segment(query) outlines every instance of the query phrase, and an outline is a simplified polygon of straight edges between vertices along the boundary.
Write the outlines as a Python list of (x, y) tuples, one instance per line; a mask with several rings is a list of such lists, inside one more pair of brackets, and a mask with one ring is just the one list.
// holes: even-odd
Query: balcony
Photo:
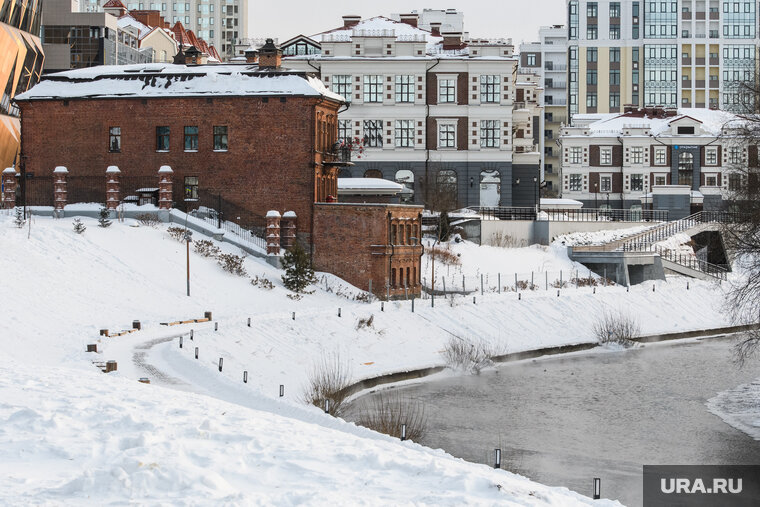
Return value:
[(692, 13), (689, 11), (683, 11), (682, 14), (682, 19), (685, 20), (691, 20), (692, 18)]
[(691, 65), (691, 57), (684, 57), (686, 56), (682, 57), (682, 65)]
[(695, 19), (698, 20), (705, 20), (706, 18), (706, 14), (703, 10), (702, 12), (696, 12), (695, 15)]
[(353, 165), (351, 160), (352, 156), (352, 145), (341, 145), (336, 143), (331, 150), (324, 153), (324, 165), (339, 166), (349, 166)]
[(565, 82), (552, 82), (547, 85), (548, 88), (553, 89), (558, 89), (563, 90), (567, 87)]
[(695, 60), (695, 64), (698, 65), (705, 65), (705, 57), (696, 57)]
[(709, 88), (712, 89), (719, 89), (719, 80), (717, 79), (710, 79), (709, 82)]
[(718, 66), (719, 64), (719, 59), (716, 55), (716, 57), (711, 56), (709, 59), (709, 65), (714, 66)]
[(692, 81), (688, 79), (684, 79), (683, 81), (682, 79), (682, 89), (692, 88)]
[(712, 9), (709, 13), (709, 19), (712, 20), (719, 20), (720, 18), (720, 13), (716, 11), (712, 11)]
[(695, 107), (698, 108), (705, 108), (705, 103), (695, 103)]
[(702, 80), (696, 80), (695, 83), (695, 88), (702, 89), (704, 89), (706, 84), (706, 82), (703, 78)]

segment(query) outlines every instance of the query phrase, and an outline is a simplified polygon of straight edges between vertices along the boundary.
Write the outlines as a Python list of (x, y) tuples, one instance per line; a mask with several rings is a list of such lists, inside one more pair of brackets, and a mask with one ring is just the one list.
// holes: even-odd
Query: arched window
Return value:
[(400, 198), (401, 203), (412, 202), (414, 198), (414, 175), (412, 171), (404, 169), (396, 172), (395, 177), (396, 183), (402, 184), (405, 188), (401, 191)]
[(480, 206), (485, 207), (495, 207), (499, 206), (500, 200), (500, 192), (501, 182), (500, 173), (495, 170), (490, 171), (484, 170), (480, 174)]
[(692, 186), (693, 176), (693, 170), (694, 166), (693, 161), (693, 153), (683, 151), (679, 154), (678, 161), (678, 185), (685, 185)]

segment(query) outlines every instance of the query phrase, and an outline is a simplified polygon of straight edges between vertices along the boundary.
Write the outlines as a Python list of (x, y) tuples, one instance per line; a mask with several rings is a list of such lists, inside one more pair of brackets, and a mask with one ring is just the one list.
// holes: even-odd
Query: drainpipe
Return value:
[(392, 259), (395, 253), (395, 245), (393, 244), (391, 230), (391, 218), (392, 216), (390, 212), (387, 213), (388, 235), (388, 242), (391, 247), (391, 253), (389, 257), (388, 264), (388, 272), (389, 282), (388, 280), (389, 286), (391, 281), (390, 277), (392, 272)]
[(428, 75), (432, 69), (439, 65), (441, 59), (437, 58), (435, 64), (428, 68), (426, 68), (425, 80), (426, 96), (426, 105), (425, 128), (426, 135), (425, 138), (426, 153), (425, 168), (425, 189), (424, 196), (427, 204), (429, 192), (428, 188), (430, 183), (429, 176), (430, 148), (428, 142), (429, 134), (428, 130), (430, 114), (430, 104), (427, 98)]

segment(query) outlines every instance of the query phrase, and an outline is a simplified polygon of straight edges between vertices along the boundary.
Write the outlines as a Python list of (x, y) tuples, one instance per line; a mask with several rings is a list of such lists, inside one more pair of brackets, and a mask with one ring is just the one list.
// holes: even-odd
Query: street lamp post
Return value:
[(538, 181), (537, 177), (533, 177), (534, 187), (534, 208), (536, 211), (536, 219), (538, 219), (539, 206), (538, 187)]
[(184, 239), (186, 243), (186, 255), (187, 277), (187, 296), (190, 297), (190, 268), (189, 264), (190, 254), (189, 256), (190, 250), (190, 245), (191, 241), (192, 231), (185, 229)]
[(598, 201), (597, 203), (598, 195), (598, 183), (594, 182), (594, 192), (595, 206), (594, 206), (596, 215), (596, 219), (598, 222)]

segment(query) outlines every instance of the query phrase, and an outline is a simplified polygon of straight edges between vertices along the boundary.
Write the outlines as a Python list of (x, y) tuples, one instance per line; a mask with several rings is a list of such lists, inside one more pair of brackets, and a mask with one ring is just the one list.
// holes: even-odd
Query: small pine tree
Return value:
[(447, 211), (443, 211), (440, 215), (439, 220), (439, 241), (448, 241), (451, 234), (451, 230), (450, 219)]
[(309, 257), (304, 249), (297, 243), (284, 254), (282, 261), (283, 266), (285, 269), (285, 274), (281, 277), (286, 288), (295, 292), (303, 292), (307, 286), (317, 281), (310, 263)]
[(74, 231), (78, 234), (82, 234), (86, 230), (86, 226), (83, 224), (79, 218), (75, 218), (73, 222), (73, 227)]
[(24, 217), (23, 211), (20, 207), (16, 207), (15, 210), (15, 216), (14, 221), (15, 225), (19, 228), (23, 228), (25, 224), (26, 221)]
[(100, 209), (98, 221), (100, 227), (105, 228), (109, 227), (113, 223), (109, 219), (109, 211), (105, 206)]

